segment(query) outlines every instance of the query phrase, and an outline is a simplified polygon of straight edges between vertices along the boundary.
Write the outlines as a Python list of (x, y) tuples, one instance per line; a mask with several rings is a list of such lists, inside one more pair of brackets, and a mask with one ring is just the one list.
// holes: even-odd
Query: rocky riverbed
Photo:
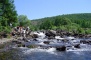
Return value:
[(0, 45), (1, 46), (0, 49), (0, 53), (1, 51), (0, 56), (1, 60), (8, 60), (12, 59), (11, 60), (17, 57), (19, 58), (15, 59), (16, 60), (48, 60), (46, 59), (55, 60), (62, 60), (60, 59), (67, 60), (89, 60), (91, 59), (90, 54), (91, 56), (90, 52), (91, 54), (91, 40), (90, 36), (89, 38), (81, 38), (73, 36), (69, 35), (71, 36), (65, 36), (67, 35), (63, 36), (57, 35), (56, 36), (55, 31), (51, 31), (53, 32), (48, 33), (50, 32), (43, 33), (45, 32), (32, 32), (30, 36), (31, 37), (20, 37), (16, 39), (9, 42), (2, 45)]

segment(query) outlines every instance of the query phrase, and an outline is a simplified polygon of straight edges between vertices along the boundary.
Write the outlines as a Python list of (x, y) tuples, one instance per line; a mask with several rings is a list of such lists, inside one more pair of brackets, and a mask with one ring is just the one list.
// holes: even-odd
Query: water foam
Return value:
[(37, 48), (33, 48), (31, 49), (27, 49), (23, 50), (25, 49), (22, 50), (24, 54), (27, 54), (25, 55), (37, 52), (48, 52), (46, 53), (57, 55), (56, 53), (56, 49), (54, 48), (43, 49)]
[(55, 36), (55, 39), (59, 39), (60, 40), (65, 39), (60, 37), (61, 36)]
[(71, 40), (76, 38), (69, 36), (71, 37), (67, 37), (67, 39)]

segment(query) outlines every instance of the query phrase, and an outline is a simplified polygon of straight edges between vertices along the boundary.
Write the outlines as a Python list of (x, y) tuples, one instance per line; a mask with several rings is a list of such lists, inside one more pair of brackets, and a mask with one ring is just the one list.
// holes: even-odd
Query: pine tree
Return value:
[(0, 0), (0, 10), (1, 10), (0, 14), (2, 19), (0, 19), (2, 23), (1, 22), (2, 26), (9, 26), (11, 22), (13, 24), (17, 22), (17, 13), (15, 9), (14, 2), (14, 0)]

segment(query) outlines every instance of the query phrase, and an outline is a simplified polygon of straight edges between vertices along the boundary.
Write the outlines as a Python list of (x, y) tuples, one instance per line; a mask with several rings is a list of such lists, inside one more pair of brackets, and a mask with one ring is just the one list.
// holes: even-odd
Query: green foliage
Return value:
[(55, 26), (66, 25), (70, 24), (72, 22), (67, 18), (66, 18), (58, 16), (59, 17), (56, 17), (54, 21), (55, 21), (54, 24)]
[(91, 13), (84, 13), (80, 14), (73, 14), (63, 15), (59, 17), (65, 17), (69, 19), (74, 23), (78, 24), (79, 25), (83, 28), (91, 28), (91, 23), (90, 25), (91, 21)]
[(91, 34), (91, 29), (85, 29), (85, 33), (87, 34)]
[(74, 23), (70, 23), (72, 24), (69, 24), (65, 26), (67, 30), (72, 32), (73, 31), (77, 31), (78, 28), (81, 28), (78, 24)]
[(14, 26), (17, 22), (18, 21), (17, 18), (17, 12), (15, 11), (14, 0), (0, 0), (0, 32), (10, 33), (11, 31), (10, 23), (11, 24), (13, 24), (12, 28), (13, 26), (14, 28)]
[(55, 30), (59, 27), (53, 26), (52, 29)]
[(46, 20), (40, 25), (40, 29), (47, 29), (45, 30), (49, 29), (52, 29), (53, 23), (52, 25), (52, 21), (48, 20)]
[(26, 27), (31, 25), (31, 23), (29, 19), (28, 20), (27, 16), (23, 15), (19, 15), (18, 18), (18, 20), (19, 26), (22, 26)]
[[(9, 26), (11, 22), (12, 24), (13, 22), (16, 23), (17, 21), (17, 14), (15, 10), (14, 1), (15, 0), (1, 0), (0, 4), (3, 4), (1, 5), (2, 9), (1, 7), (2, 12), (1, 17), (2, 15), (2, 25)], [(4, 23), (6, 24), (3, 24)]]
[(77, 31), (77, 33), (85, 34), (85, 30), (82, 28), (78, 28)]
[(10, 33), (11, 32), (11, 28), (8, 26), (3, 28), (5, 29), (3, 31), (6, 33)]
[[(32, 22), (36, 24), (32, 24), (35, 25), (37, 28), (39, 25), (40, 29), (46, 29), (47, 31), (48, 29), (61, 29), (61, 30), (66, 30), (70, 32), (74, 32), (74, 33), (81, 33), (81, 34), (91, 34), (91, 13), (82, 13), (82, 14), (67, 14), (67, 15), (59, 15), (59, 16), (54, 16), (54, 17), (47, 17), (48, 18), (36, 19), (36, 20), (32, 20), (31, 22)], [(36, 22), (36, 23), (35, 22)]]
[(6, 33), (6, 34), (11, 32), (11, 27), (7, 26), (6, 27), (4, 26), (0, 26), (0, 32), (2, 32)]
[(30, 25), (29, 27), (31, 31), (36, 31), (40, 29), (36, 26)]

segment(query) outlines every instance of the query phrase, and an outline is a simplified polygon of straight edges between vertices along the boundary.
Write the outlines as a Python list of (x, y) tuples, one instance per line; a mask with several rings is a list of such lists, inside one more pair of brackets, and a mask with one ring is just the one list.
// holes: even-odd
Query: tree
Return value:
[(48, 20), (46, 20), (40, 25), (40, 29), (52, 29), (53, 24), (52, 21)]
[(27, 16), (23, 15), (19, 15), (18, 18), (19, 26), (25, 26), (26, 27), (31, 25), (31, 23), (29, 19), (28, 20)]
[(70, 24), (72, 22), (67, 18), (66, 18), (58, 16), (59, 17), (56, 17), (54, 24), (55, 26), (66, 25)]
[(8, 33), (11, 32), (10, 24), (14, 24), (13, 25), (17, 23), (18, 19), (17, 21), (17, 13), (15, 9), (14, 2), (14, 0), (0, 0), (0, 32), (4, 32)]
[[(16, 23), (17, 21), (17, 13), (15, 9), (14, 2), (14, 0), (0, 0), (1, 11), (2, 21), (3, 21), (2, 25), (5, 26), (9, 26), (11, 22), (12, 23)], [(8, 24), (4, 25), (6, 24), (3, 25), (4, 22)]]

